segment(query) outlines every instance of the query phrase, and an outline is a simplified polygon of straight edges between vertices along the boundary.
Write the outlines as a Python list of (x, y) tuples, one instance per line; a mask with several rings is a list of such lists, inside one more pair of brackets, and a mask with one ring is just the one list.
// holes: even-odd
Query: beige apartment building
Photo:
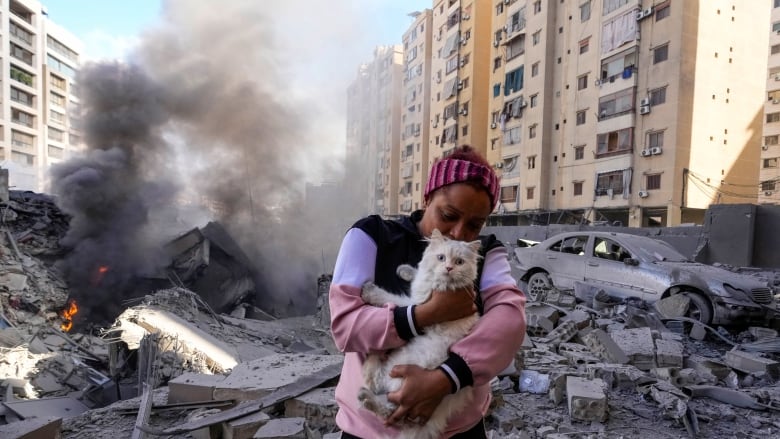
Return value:
[(352, 192), (354, 201), (366, 207), (363, 213), (375, 213), (387, 215), (398, 214), (401, 123), (401, 105), (403, 70), (403, 48), (399, 44), (391, 46), (380, 46), (375, 49), (373, 60), (359, 67), (357, 77), (348, 88), (347, 101), (346, 169), (349, 176), (349, 182), (345, 189)]
[[(779, 39), (780, 19), (769, 20), (770, 3), (763, 1), (697, 0), (434, 0), (431, 9), (418, 13), (404, 36), (403, 93), (398, 191), (376, 191), (377, 203), (396, 205), (392, 197), (396, 193), (399, 214), (421, 207), (427, 168), (436, 158), (447, 155), (457, 145), (469, 143), (482, 152), (502, 176), (501, 202), (493, 217), (498, 224), (589, 221), (632, 226), (666, 226), (702, 222), (705, 209), (716, 203), (756, 203), (757, 187), (767, 188), (773, 176), (755, 171), (759, 162), (776, 167), (771, 142), (778, 139), (769, 122), (762, 137), (762, 121), (780, 120), (780, 110), (772, 116), (773, 94), (766, 100), (767, 84), (774, 85), (774, 69), (767, 81), (766, 43), (770, 26)], [(423, 101), (427, 80), (430, 86), (428, 114)]]
[(79, 63), (81, 44), (74, 36), (48, 19), (43, 5), (35, 0), (11, 0), (0, 5), (0, 38), (3, 42), (0, 54), (4, 79), (2, 83), (2, 107), (0, 117), (0, 167), (9, 169), (9, 183), (12, 189), (29, 190), (40, 192), (47, 190), (47, 170), (50, 165), (67, 158), (82, 147), (82, 140), (72, 115), (78, 108), (74, 79)]
[(758, 198), (758, 203), (777, 204), (780, 200), (780, 167), (778, 163), (780, 159), (780, 15), (780, 0), (772, 0), (771, 17), (771, 29), (769, 36), (768, 74), (766, 78), (766, 87), (767, 93), (764, 105), (763, 130), (764, 139), (761, 148), (761, 158), (759, 166), (759, 175), (760, 183)]

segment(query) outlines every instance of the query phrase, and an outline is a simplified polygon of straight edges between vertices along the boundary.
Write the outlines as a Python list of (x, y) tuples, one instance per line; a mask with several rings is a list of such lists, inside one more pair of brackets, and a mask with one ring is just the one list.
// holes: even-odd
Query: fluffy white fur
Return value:
[[(426, 302), (434, 291), (452, 291), (473, 285), (476, 278), (479, 255), (480, 241), (464, 242), (447, 239), (438, 230), (434, 230), (417, 270), (408, 265), (400, 265), (397, 270), (399, 276), (411, 282), (410, 297), (400, 296), (389, 293), (370, 282), (363, 285), (362, 296), (366, 303), (377, 306), (387, 303), (394, 303), (399, 306), (408, 306)], [(427, 369), (434, 369), (447, 359), (450, 346), (468, 333), (480, 316), (476, 313), (465, 318), (426, 327), (423, 334), (413, 338), (407, 344), (384, 355), (369, 354), (363, 366), (364, 387), (360, 390), (358, 397), (362, 406), (385, 419), (395, 411), (396, 406), (387, 400), (387, 394), (400, 388), (403, 380), (389, 377), (389, 372), (395, 365), (414, 364)], [(419, 425), (408, 422), (401, 425), (401, 437), (412, 439), (434, 439), (440, 436), (451, 416), (464, 408), (473, 398), (473, 388), (469, 386), (445, 397), (425, 425)]]

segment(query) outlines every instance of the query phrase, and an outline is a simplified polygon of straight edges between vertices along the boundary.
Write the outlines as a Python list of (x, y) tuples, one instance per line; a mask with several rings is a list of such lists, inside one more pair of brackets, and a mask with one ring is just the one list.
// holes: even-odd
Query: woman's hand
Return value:
[(453, 291), (434, 291), (428, 301), (415, 307), (415, 318), (419, 327), (423, 328), (433, 324), (456, 320), (467, 317), (477, 312), (477, 308), (474, 302), (475, 294), (472, 287), (462, 289)]
[(399, 390), (388, 394), (388, 400), (399, 406), (386, 421), (388, 425), (406, 422), (416, 423), (423, 425), (428, 421), (443, 397), (451, 392), (451, 384), (444, 372), (439, 369), (427, 370), (415, 365), (397, 365), (390, 372), (391, 377), (403, 379), (403, 384)]

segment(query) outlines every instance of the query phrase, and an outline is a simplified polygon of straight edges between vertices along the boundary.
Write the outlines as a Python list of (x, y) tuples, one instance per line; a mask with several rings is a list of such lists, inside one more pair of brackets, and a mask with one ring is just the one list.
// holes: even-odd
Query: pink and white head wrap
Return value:
[(432, 193), (436, 190), (444, 186), (451, 184), (465, 182), (474, 182), (483, 187), (487, 192), (490, 198), (491, 204), (491, 208), (495, 208), (499, 200), (499, 194), (500, 186), (498, 178), (492, 168), (481, 164), (464, 160), (449, 158), (446, 158), (436, 161), (432, 166), (427, 184), (424, 193), (424, 199), (428, 202)]

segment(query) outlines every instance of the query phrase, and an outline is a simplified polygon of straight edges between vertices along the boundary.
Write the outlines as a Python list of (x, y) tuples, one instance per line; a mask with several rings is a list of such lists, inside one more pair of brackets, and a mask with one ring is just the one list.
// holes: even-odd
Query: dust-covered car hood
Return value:
[(748, 275), (732, 272), (720, 267), (692, 262), (676, 262), (658, 261), (653, 264), (667, 268), (672, 278), (672, 283), (691, 284), (704, 284), (708, 286), (711, 292), (720, 296), (733, 296), (733, 292), (726, 291), (722, 285), (728, 285), (734, 289), (740, 290), (747, 296), (746, 299), (751, 300), (752, 296), (751, 292), (755, 290), (768, 290), (769, 288), (767, 283), (757, 278)]

